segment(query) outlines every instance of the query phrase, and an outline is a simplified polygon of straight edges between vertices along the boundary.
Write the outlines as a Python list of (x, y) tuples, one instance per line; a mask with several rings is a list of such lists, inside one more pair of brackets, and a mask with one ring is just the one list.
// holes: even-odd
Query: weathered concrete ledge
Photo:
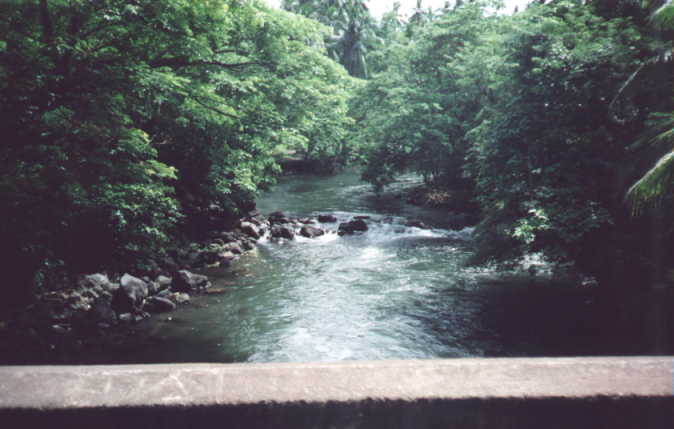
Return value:
[(175, 364), (167, 365), (0, 367), (0, 424), (4, 427), (25, 427), (170, 428), (176, 427), (269, 428), (512, 428), (673, 428), (674, 424), (674, 357), (610, 357), (606, 358), (456, 359), (452, 360), (355, 362), (291, 364)]

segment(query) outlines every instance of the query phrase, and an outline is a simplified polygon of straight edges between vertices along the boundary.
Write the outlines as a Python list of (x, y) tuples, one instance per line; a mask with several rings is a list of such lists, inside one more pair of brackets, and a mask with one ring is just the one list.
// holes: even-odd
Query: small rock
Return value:
[(222, 294), (226, 292), (226, 289), (224, 288), (214, 288), (207, 290), (206, 294), (207, 293), (209, 295)]
[(371, 219), (371, 216), (363, 215), (359, 215), (361, 216), (355, 216), (354, 219), (357, 220), (367, 220)]
[(190, 302), (190, 297), (187, 293), (183, 293), (177, 292), (179, 293), (174, 293), (172, 296), (173, 301), (177, 303), (178, 304), (183, 304), (189, 302)]
[(58, 324), (56, 324), (51, 326), (51, 331), (60, 335), (65, 335), (69, 334), (70, 330), (69, 326)]
[(133, 321), (134, 319), (132, 314), (130, 313), (123, 313), (118, 316), (119, 321), (122, 322), (128, 323)]
[(169, 298), (171, 296), (172, 292), (168, 289), (163, 289), (165, 290), (161, 290), (156, 296), (165, 298)]
[(233, 253), (229, 251), (225, 251), (218, 253), (218, 258), (221, 263), (231, 263), (235, 258), (236, 260), (236, 255)]
[(249, 240), (244, 240), (241, 242), (241, 246), (245, 251), (249, 251), (254, 249), (255, 247), (255, 245), (253, 241)]
[(237, 255), (243, 254), (243, 250), (238, 242), (231, 242), (233, 243), (229, 243), (225, 246), (225, 250), (226, 250)]

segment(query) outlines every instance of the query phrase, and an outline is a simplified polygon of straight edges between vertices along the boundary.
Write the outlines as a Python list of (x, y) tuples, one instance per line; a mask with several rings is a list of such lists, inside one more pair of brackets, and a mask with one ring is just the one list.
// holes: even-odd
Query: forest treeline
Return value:
[(397, 4), (379, 20), (373, 18), (362, 0), (286, 0), (279, 11), (258, 0), (10, 0), (0, 3), (0, 216), (0, 256), (6, 264), (5, 290), (21, 295), (35, 288), (51, 287), (74, 275), (104, 269), (142, 269), (148, 258), (159, 258), (183, 236), (202, 233), (215, 212), (225, 225), (254, 208), (256, 192), (274, 182), (282, 157), (300, 157), (322, 167), (364, 162), (364, 177), (380, 189), (407, 170), (421, 174), (429, 186), (472, 196), (481, 209), (476, 262), (516, 260), (529, 252), (541, 252), (557, 263), (573, 263), (607, 283), (617, 278), (662, 276), (672, 253), (671, 191), (673, 102), (672, 85), (672, 2), (656, 0), (537, 1), (510, 16), (497, 13), (498, 0), (451, 1), (439, 10), (426, 9), (421, 1), (412, 15), (404, 19)]

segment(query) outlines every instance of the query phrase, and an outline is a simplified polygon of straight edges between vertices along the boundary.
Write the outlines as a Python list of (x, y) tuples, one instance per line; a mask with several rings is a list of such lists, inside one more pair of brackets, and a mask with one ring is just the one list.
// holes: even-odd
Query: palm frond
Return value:
[[(659, 158), (653, 167), (647, 171), (644, 175), (631, 186), (627, 192), (626, 197), (636, 215), (647, 205), (658, 205), (662, 199), (674, 192), (674, 149), (671, 149), (669, 152)], [(674, 142), (674, 113), (660, 113), (654, 115), (654, 119), (651, 120), (651, 126), (648, 133), (649, 136), (648, 141), (652, 143), (670, 143)]]
[(653, 22), (659, 27), (663, 29), (674, 29), (674, 3), (670, 0), (659, 8), (653, 13), (652, 18)]
[(662, 199), (667, 194), (674, 188), (672, 181), (674, 170), (674, 150), (661, 157), (649, 171), (630, 187), (625, 197), (630, 203), (635, 213), (640, 213), (643, 208), (648, 204), (652, 204), (657, 205)]

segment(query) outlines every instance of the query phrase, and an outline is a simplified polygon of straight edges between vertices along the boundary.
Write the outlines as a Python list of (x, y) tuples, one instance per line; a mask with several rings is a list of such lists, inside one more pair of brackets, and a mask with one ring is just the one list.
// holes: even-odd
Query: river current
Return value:
[[(224, 294), (198, 297), (178, 310), (139, 324), (134, 341), (125, 341), (123, 348), (106, 353), (107, 359), (117, 362), (288, 362), (387, 359), (415, 359), (484, 356), (588, 355), (638, 352), (639, 346), (627, 341), (614, 341), (602, 320), (591, 289), (557, 281), (539, 265), (539, 275), (532, 276), (527, 270), (504, 272), (491, 269), (466, 267), (464, 263), (471, 251), (471, 228), (450, 230), (451, 221), (446, 212), (415, 207), (405, 203), (398, 194), (405, 188), (419, 183), (414, 176), (405, 177), (382, 196), (377, 196), (354, 170), (333, 176), (290, 175), (258, 200), (258, 209), (265, 214), (281, 209), (294, 218), (329, 213), (344, 221), (356, 216), (369, 216), (370, 230), (362, 235), (340, 237), (334, 232), (338, 224), (321, 225), (334, 231), (319, 238), (279, 243), (263, 238), (255, 251), (244, 256), (230, 268), (208, 272), (217, 288), (225, 288)], [(419, 219), (433, 227), (429, 230), (403, 226), (409, 218)]]

